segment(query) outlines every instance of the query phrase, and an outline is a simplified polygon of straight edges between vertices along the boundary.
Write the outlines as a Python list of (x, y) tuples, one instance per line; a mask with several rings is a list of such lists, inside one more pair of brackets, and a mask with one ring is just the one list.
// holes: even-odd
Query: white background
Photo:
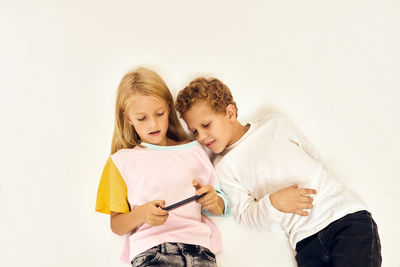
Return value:
[[(84, 267), (127, 266), (118, 259), (123, 240), (110, 231), (108, 216), (94, 212), (96, 193), (101, 172), (110, 150), (115, 94), (119, 81), (126, 72), (139, 65), (153, 68), (164, 78), (174, 95), (193, 78), (203, 74), (217, 76), (230, 87), (239, 107), (239, 120), (243, 123), (269, 112), (277, 112), (287, 116), (305, 133), (321, 154), (328, 167), (347, 185), (359, 194), (369, 206), (378, 225), (382, 243), (383, 267), (399, 266), (398, 252), (400, 236), (398, 203), (400, 166), (398, 153), (400, 149), (399, 99), (400, 48), (400, 5), (398, 1), (341, 0), (335, 1), (254, 1), (192, 1), (186, 0), (148, 1), (71, 1), (8, 1), (0, 0), (0, 130), (1, 164), (0, 187), (0, 266), (80, 266)], [(284, 236), (258, 231), (245, 231), (230, 220), (216, 220), (224, 236), (224, 251), (217, 256), (221, 267), (250, 266), (295, 266), (293, 255)]]

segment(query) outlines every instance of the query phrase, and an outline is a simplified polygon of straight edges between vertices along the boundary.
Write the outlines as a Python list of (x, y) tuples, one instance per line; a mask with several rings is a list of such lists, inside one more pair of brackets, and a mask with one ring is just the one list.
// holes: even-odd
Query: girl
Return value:
[[(171, 93), (161, 77), (151, 70), (140, 68), (125, 75), (119, 85), (116, 100), (115, 124), (112, 144), (111, 155), (107, 161), (101, 178), (97, 196), (96, 211), (110, 214), (112, 231), (119, 235), (128, 234), (129, 244), (129, 256), (132, 266), (186, 266), (186, 261), (194, 266), (216, 266), (215, 253), (221, 249), (220, 232), (201, 213), (202, 209), (216, 215), (221, 215), (226, 211), (227, 198), (218, 188), (215, 172), (207, 155), (198, 142), (188, 140), (176, 114)], [(206, 194), (198, 200), (169, 211), (162, 209), (166, 206), (195, 195), (199, 195)]]

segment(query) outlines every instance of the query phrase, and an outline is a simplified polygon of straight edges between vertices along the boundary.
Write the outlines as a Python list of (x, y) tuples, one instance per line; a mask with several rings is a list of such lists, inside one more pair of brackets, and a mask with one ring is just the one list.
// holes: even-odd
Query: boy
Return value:
[[(365, 205), (358, 196), (332, 177), (325, 168), (318, 155), (303, 135), (286, 119), (277, 115), (270, 115), (244, 126), (237, 121), (237, 108), (228, 86), (216, 79), (199, 78), (192, 81), (189, 85), (179, 92), (176, 104), (177, 109), (198, 141), (216, 154), (214, 164), (223, 189), (231, 199), (231, 213), (238, 223), (251, 227), (264, 227), (278, 224), (287, 233), (291, 246), (297, 251), (296, 258), (298, 266), (352, 266), (381, 266), (380, 242), (376, 225)], [(318, 189), (314, 200), (308, 195), (316, 192), (310, 189), (297, 189), (296, 185)], [(310, 212), (305, 211), (313, 208)]]

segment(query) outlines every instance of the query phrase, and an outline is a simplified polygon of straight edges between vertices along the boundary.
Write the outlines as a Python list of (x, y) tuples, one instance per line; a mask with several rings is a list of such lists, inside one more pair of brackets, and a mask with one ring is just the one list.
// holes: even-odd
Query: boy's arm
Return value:
[(299, 189), (294, 185), (281, 189), (274, 193), (269, 194), (260, 199), (256, 199), (249, 191), (234, 179), (220, 179), (223, 189), (229, 196), (231, 201), (230, 210), (231, 214), (234, 216), (238, 223), (250, 228), (267, 226), (273, 223), (279, 223), (284, 213), (297, 213), (303, 216), (307, 214), (302, 210), (305, 209), (312, 208), (312, 198), (306, 195), (315, 192), (310, 189)]
[(322, 163), (322, 159), (317, 151), (311, 143), (306, 137), (289, 119), (283, 118), (284, 121), (286, 126), (289, 133), (289, 140), (293, 143), (301, 148), (311, 157), (318, 162)]
[(247, 227), (251, 228), (267, 226), (272, 223), (275, 223), (280, 221), (282, 217), (283, 213), (273, 207), (271, 203), (268, 195), (263, 198), (258, 200), (245, 188), (239, 183), (233, 180), (234, 179), (228, 181), (224, 179), (220, 179), (221, 184), (225, 192), (229, 195), (231, 203), (230, 208), (230, 212), (235, 219), (238, 223)]

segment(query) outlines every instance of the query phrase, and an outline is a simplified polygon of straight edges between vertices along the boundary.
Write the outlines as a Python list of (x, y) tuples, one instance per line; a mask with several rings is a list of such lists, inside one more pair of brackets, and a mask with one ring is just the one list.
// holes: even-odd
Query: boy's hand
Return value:
[(313, 198), (307, 195), (312, 194), (316, 194), (316, 190), (312, 189), (304, 188), (299, 189), (297, 185), (292, 185), (277, 191), (273, 193), (269, 196), (271, 203), (275, 208), (282, 212), (289, 213), (293, 213), (297, 214), (301, 216), (307, 216), (309, 213), (303, 209), (313, 209), (312, 201), (313, 203)]
[(156, 226), (164, 224), (167, 219), (169, 215), (168, 211), (161, 209), (162, 208), (163, 208), (165, 204), (165, 200), (153, 200), (155, 201), (148, 202), (145, 204), (139, 207), (141, 211), (142, 219), (144, 222), (152, 226)]
[(213, 186), (209, 185), (203, 185), (196, 179), (192, 181), (192, 185), (195, 187), (196, 191), (196, 195), (200, 195), (204, 193), (206, 193), (207, 194), (195, 201), (203, 206), (203, 208), (206, 209), (214, 214), (219, 215), (223, 212), (220, 207), (219, 205), (221, 200), (223, 204), (223, 200), (220, 199), (217, 194)]

